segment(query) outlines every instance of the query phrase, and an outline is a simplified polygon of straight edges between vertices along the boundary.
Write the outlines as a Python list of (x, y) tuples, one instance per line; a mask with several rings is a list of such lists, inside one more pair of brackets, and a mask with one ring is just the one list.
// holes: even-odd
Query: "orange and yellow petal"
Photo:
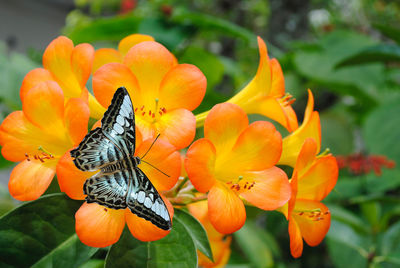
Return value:
[(234, 232), (240, 229), (244, 225), (246, 217), (246, 213), (244, 205), (242, 200), (238, 197), (236, 193), (229, 189), (222, 183), (216, 183), (210, 190), (208, 194), (208, 201), (209, 217), (210, 221), (217, 231), (224, 234), (229, 234)]
[(122, 63), (123, 58), (119, 51), (116, 50), (111, 48), (101, 48), (97, 50), (96, 50), (94, 54), (93, 65), (92, 72), (94, 73), (95, 72), (102, 66), (109, 63)]
[(258, 171), (270, 168), (271, 167), (276, 164), (280, 157), (282, 148), (282, 140), (280, 134), (271, 123), (263, 121), (258, 121), (249, 125), (239, 136), (231, 151), (223, 154), (223, 156), (217, 154), (217, 161), (216, 165), (219, 173), (224, 171), (222, 170), (229, 170), (228, 173), (233, 172)]
[(277, 59), (274, 58), (269, 61), (272, 75), (271, 88), (270, 96), (282, 97), (285, 93), (285, 85), (283, 73), (280, 65)]
[(88, 105), (82, 99), (76, 98), (70, 98), (67, 102), (65, 106), (64, 117), (64, 122), (65, 126), (68, 131), (72, 141), (73, 145), (78, 145), (82, 140), (87, 133), (88, 129), (88, 124), (90, 112)]
[(153, 41), (145, 41), (134, 46), (129, 50), (124, 59), (123, 62), (133, 73), (137, 79), (142, 92), (143, 105), (146, 107), (153, 107), (156, 98), (158, 98), (160, 84), (166, 74), (176, 63), (174, 56), (162, 45)]
[[(312, 246), (316, 246), (321, 243), (321, 242), (327, 233), (330, 227), (331, 218), (329, 210), (325, 205), (317, 201), (305, 200), (299, 199), (296, 201), (295, 210), (298, 213), (292, 213), (293, 217), (301, 231), (302, 236), (308, 245)], [(308, 211), (316, 211), (313, 215)], [(306, 211), (302, 214), (300, 212), (302, 211)]]
[(196, 141), (191, 145), (186, 154), (185, 164), (185, 168), (189, 178), (195, 188), (199, 191), (204, 193), (208, 191), (214, 184), (216, 180), (214, 176), (214, 172), (216, 155), (215, 147), (213, 145), (208, 139), (203, 138)]
[(183, 108), (191, 111), (198, 107), (204, 97), (206, 91), (207, 83), (205, 76), (196, 66), (188, 64), (180, 64), (173, 67), (164, 77), (160, 86), (160, 106), (164, 107), (168, 110)]
[(41, 196), (47, 189), (51, 182), (54, 176), (55, 172), (55, 167), (58, 160), (48, 160), (44, 162), (37, 160), (32, 160), (30, 161), (26, 160), (18, 164), (13, 170), (10, 176), (10, 180), (8, 185), (10, 193), (15, 199), (22, 201), (26, 201), (35, 200)]
[(186, 148), (193, 140), (195, 136), (196, 128), (196, 120), (192, 112), (188, 110), (184, 109), (176, 109), (171, 111), (167, 111), (167, 113), (161, 116), (160, 120), (155, 124), (157, 131), (161, 134), (160, 138), (168, 141), (178, 149)]
[(271, 168), (263, 171), (255, 172), (250, 172), (244, 176), (245, 178), (243, 183), (248, 182), (250, 186), (254, 181), (254, 183), (250, 190), (242, 189), (240, 196), (253, 205), (258, 207), (264, 210), (273, 210), (278, 208), (282, 206), (287, 203), (291, 196), (291, 189), (286, 173), (280, 169), (276, 167)]
[(140, 92), (138, 82), (136, 78), (130, 70), (125, 65), (118, 63), (110, 63), (103, 66), (96, 71), (93, 76), (93, 91), (96, 98), (102, 106), (107, 107), (110, 105), (113, 96), (116, 90), (120, 87), (125, 87), (128, 91), (131, 97), (132, 103), (136, 108), (141, 102)]
[(317, 151), (318, 150), (316, 141), (312, 138), (306, 138), (302, 146), (296, 162), (295, 169), (295, 170), (298, 174), (300, 176), (306, 172), (311, 165), (312, 164), (313, 164), (316, 159)]
[(61, 191), (66, 193), (70, 198), (74, 199), (81, 200), (85, 199), (85, 196), (83, 192), (83, 186), (85, 182), (89, 177), (93, 176), (97, 172), (84, 172), (78, 169), (75, 165), (70, 155), (70, 149), (61, 157), (56, 167), (57, 177), (60, 188)]
[(125, 225), (125, 210), (116, 210), (107, 208), (96, 203), (85, 203), (78, 210), (75, 215), (76, 225), (75, 223), (76, 232), (81, 242), (88, 246), (95, 247), (107, 247), (117, 242), (121, 235)]
[(56, 133), (64, 129), (63, 125), (64, 111), (64, 97), (63, 92), (56, 82), (52, 81), (47, 81), (37, 85), (26, 93), (23, 104), (22, 105), (24, 114), (28, 120), (38, 127), (44, 130), (48, 130)]
[[(158, 240), (166, 236), (170, 231), (163, 230), (157, 227), (149, 221), (139, 217), (131, 212), (128, 208), (125, 211), (125, 216), (128, 227), (134, 237), (141, 241), (153, 241)], [(173, 207), (169, 200), (161, 195), (167, 207), (171, 220), (173, 219), (174, 211)]]
[[(139, 167), (146, 175), (151, 181), (158, 191), (163, 191), (168, 190), (172, 188), (176, 183), (180, 175), (181, 167), (181, 158), (179, 153), (174, 146), (165, 141), (158, 139), (150, 149), (150, 147), (154, 141), (154, 139), (146, 139), (136, 150), (135, 155), (142, 157), (148, 151), (147, 155), (141, 159), (141, 163)], [(167, 176), (149, 165), (155, 166), (158, 169), (167, 174)]]
[(303, 247), (303, 243), (302, 234), (299, 226), (293, 217), (292, 216), (289, 220), (289, 224), (288, 229), (290, 240), (290, 249), (291, 253), (294, 258), (298, 258), (302, 255)]
[(71, 70), (80, 86), (81, 89), (85, 88), (86, 83), (92, 71), (92, 67), (94, 56), (94, 48), (90, 44), (84, 43), (78, 45), (74, 47), (72, 51), (70, 63), (71, 67)]
[(215, 147), (217, 154), (219, 155), (225, 152), (230, 152), (236, 142), (238, 137), (244, 130), (248, 125), (248, 119), (246, 113), (237, 105), (229, 103), (222, 103), (214, 106), (210, 111), (205, 121), (204, 126), (204, 137), (211, 141), (211, 142)]
[(294, 167), (298, 156), (304, 142), (308, 138), (312, 138), (316, 141), (317, 147), (317, 153), (320, 149), (321, 137), (321, 131), (319, 113), (315, 111), (310, 114), (309, 120), (307, 120), (306, 124), (303, 123), (299, 128), (288, 136), (283, 139), (282, 150), (282, 155), (278, 164), (287, 165)]
[(42, 82), (45, 82), (50, 80), (54, 80), (50, 72), (47, 70), (43, 68), (36, 68), (27, 73), (22, 83), (20, 90), (20, 96), (22, 103), (23, 101), (26, 93), (32, 88), (38, 84)]
[(298, 180), (298, 187), (297, 198), (303, 199), (314, 200), (318, 201), (322, 200), (331, 192), (335, 185), (337, 181), (338, 175), (338, 166), (335, 157), (329, 155), (329, 156), (320, 157), (314, 162), (307, 172), (301, 175)]
[(124, 56), (125, 56), (132, 47), (142, 42), (149, 41), (155, 41), (153, 37), (148, 35), (140, 34), (133, 34), (124, 38), (119, 42), (118, 49), (120, 53)]

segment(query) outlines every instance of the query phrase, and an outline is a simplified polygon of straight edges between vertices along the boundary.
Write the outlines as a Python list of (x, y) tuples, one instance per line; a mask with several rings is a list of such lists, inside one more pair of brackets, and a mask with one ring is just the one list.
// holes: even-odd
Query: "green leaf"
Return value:
[(105, 268), (122, 267), (197, 267), (197, 255), (196, 248), (191, 236), (182, 223), (174, 218), (173, 227), (170, 233), (165, 237), (159, 240), (151, 242), (141, 242), (133, 237), (127, 228), (126, 228), (119, 241), (111, 247), (107, 255)]
[(400, 44), (400, 29), (396, 27), (393, 27), (389, 25), (376, 23), (372, 25), (377, 29), (383, 34), (387, 37), (391, 39)]
[[(262, 229), (258, 227), (253, 223), (249, 221), (246, 221), (246, 224), (238, 231), (234, 233), (234, 237), (245, 254), (252, 263), (257, 267), (274, 267), (273, 251), (280, 247), (275, 244), (273, 239), (268, 239), (269, 235)], [(272, 241), (272, 243), (267, 243)]]
[(400, 242), (399, 244), (400, 238), (400, 222), (398, 222), (393, 225), (383, 234), (382, 239), (380, 245), (381, 252), (380, 253), (385, 256), (386, 255), (393, 255), (398, 254), (396, 255), (400, 256)]
[(175, 209), (174, 215), (175, 219), (181, 223), (186, 229), (186, 230), (190, 235), (197, 249), (200, 251), (211, 260), (213, 261), (213, 256), (207, 234), (205, 230), (199, 221), (190, 214), (183, 210), (179, 209)]
[(367, 48), (340, 61), (335, 67), (340, 68), (346, 66), (358, 65), (363, 64), (378, 62), (400, 62), (400, 46), (396, 45), (384, 44), (386, 45), (379, 45)]
[(363, 236), (356, 232), (349, 226), (343, 223), (333, 220), (332, 220), (330, 229), (327, 236), (327, 243), (329, 252), (332, 260), (336, 267), (367, 267), (367, 259), (368, 253), (367, 249), (370, 245), (370, 241)]
[(372, 154), (379, 154), (384, 155), (393, 160), (398, 164), (400, 164), (400, 146), (395, 146), (398, 144), (400, 135), (400, 112), (400, 106), (396, 100), (395, 102), (385, 104), (379, 107), (369, 114), (364, 125), (363, 131), (363, 135), (367, 149)]
[(343, 223), (349, 226), (355, 230), (356, 231), (363, 234), (367, 234), (371, 231), (370, 230), (369, 226), (360, 218), (356, 215), (349, 211), (339, 206), (331, 204), (328, 204), (329, 209), (331, 212), (332, 219), (339, 222)]
[(89, 247), (80, 242), (75, 233), (75, 222), (74, 215), (76, 211), (80, 206), (82, 202), (71, 200), (63, 194), (54, 194), (41, 197), (35, 201), (26, 203), (0, 218), (0, 266), (27, 267), (76, 267), (88, 260), (98, 249)]

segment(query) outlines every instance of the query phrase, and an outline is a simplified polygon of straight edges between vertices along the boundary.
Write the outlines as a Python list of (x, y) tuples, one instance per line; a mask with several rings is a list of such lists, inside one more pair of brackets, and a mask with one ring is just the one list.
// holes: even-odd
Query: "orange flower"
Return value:
[(123, 58), (123, 63), (109, 63), (102, 66), (93, 75), (93, 88), (94, 94), (99, 102), (104, 107), (108, 107), (116, 89), (123, 85), (129, 91), (136, 113), (136, 123), (145, 138), (153, 138), (160, 132), (161, 137), (179, 149), (188, 146), (195, 136), (195, 116), (190, 112), (199, 105), (205, 95), (206, 85), (206, 79), (202, 73), (197, 67), (187, 64), (177, 64), (175, 57), (162, 45), (153, 41), (145, 41), (134, 45)]
[(89, 117), (89, 109), (84, 101), (78, 98), (71, 98), (64, 104), (64, 95), (62, 90), (56, 82), (52, 81), (38, 83), (25, 93), (22, 99), (22, 111), (16, 111), (10, 114), (3, 122), (0, 127), (0, 144), (3, 146), (2, 151), (3, 156), (8, 160), (16, 162), (20, 162), (13, 170), (10, 177), (9, 186), (9, 190), (12, 196), (17, 199), (23, 201), (34, 200), (41, 196), (48, 187), (55, 173), (60, 158), (65, 152), (78, 144), (86, 134)]
[[(160, 239), (170, 232), (158, 228), (150, 222), (133, 214), (128, 208), (120, 210), (110, 209), (95, 203), (84, 203), (75, 215), (76, 221), (76, 231), (78, 236), (83, 243), (89, 246), (96, 247), (105, 247), (117, 242), (124, 228), (126, 222), (133, 236), (142, 241), (151, 241)], [(170, 176), (169, 178), (147, 164), (143, 162), (138, 166), (147, 176), (158, 191), (165, 191), (171, 189), (177, 181), (180, 174), (181, 166), (181, 158), (175, 147), (162, 140), (158, 140), (146, 156), (145, 161), (152, 164)], [(58, 178), (61, 190), (65, 192), (68, 196), (74, 199), (84, 199), (83, 188), (84, 182), (97, 172), (83, 172), (76, 168), (68, 151), (61, 159), (57, 169)], [(141, 156), (147, 151), (154, 140), (148, 139), (142, 142), (140, 133), (136, 131), (137, 136), (135, 141), (137, 145), (135, 155)], [(171, 218), (173, 218), (173, 208), (170, 202), (162, 196), (163, 199), (168, 208)]]
[(188, 205), (189, 212), (196, 218), (201, 222), (207, 233), (211, 248), (214, 260), (214, 263), (209, 259), (202, 253), (198, 250), (198, 265), (201, 267), (224, 267), (228, 261), (230, 256), (231, 252), (230, 246), (232, 238), (231, 236), (227, 236), (216, 231), (209, 220), (208, 215), (207, 201), (202, 201), (194, 203)]
[(38, 68), (31, 71), (26, 75), (23, 81), (20, 92), (21, 101), (23, 100), (26, 93), (34, 86), (41, 82), (50, 81), (56, 81), (63, 91), (65, 98), (73, 98), (83, 96), (86, 100), (88, 98), (91, 115), (95, 116), (97, 115), (92, 113), (99, 110), (94, 108), (100, 106), (91, 93), (88, 93), (85, 87), (92, 70), (92, 64), (94, 56), (94, 50), (92, 46), (86, 43), (75, 46), (71, 40), (64, 36), (60, 36), (52, 41), (47, 47), (43, 55), (43, 68)]
[(185, 161), (185, 167), (190, 180), (199, 192), (208, 192), (208, 200), (209, 218), (216, 230), (225, 234), (235, 232), (243, 226), (246, 218), (245, 208), (240, 196), (252, 204), (264, 210), (272, 210), (285, 204), (290, 197), (290, 187), (285, 173), (275, 166), (281, 154), (281, 135), (271, 123), (262, 121), (256, 122), (249, 125), (246, 113), (237, 104), (223, 103), (213, 107), (205, 120), (204, 129), (204, 138), (198, 140), (192, 144), (188, 151)]
[(312, 138), (315, 140), (317, 148), (317, 154), (320, 150), (321, 142), (321, 130), (319, 114), (317, 111), (313, 111), (314, 107), (314, 99), (311, 91), (308, 89), (308, 101), (302, 125), (292, 133), (283, 139), (282, 150), (282, 154), (278, 164), (284, 165), (288, 165), (294, 167), (299, 154), (304, 142), (308, 138)]
[(309, 246), (317, 246), (323, 239), (329, 230), (330, 224), (330, 213), (328, 208), (319, 201), (323, 200), (335, 186), (338, 176), (338, 168), (336, 160), (333, 156), (329, 155), (321, 156), (316, 156), (318, 149), (317, 144), (313, 138), (307, 138), (302, 147), (296, 163), (291, 181), (292, 195), (287, 205), (279, 210), (287, 217), (289, 224), (290, 247), (292, 256), (296, 258), (301, 256), (303, 248), (303, 238)]
[[(296, 130), (298, 126), (296, 114), (290, 105), (294, 100), (290, 94), (285, 94), (285, 89), (283, 73), (279, 63), (276, 59), (269, 59), (266, 46), (263, 40), (258, 36), (258, 41), (260, 56), (259, 64), (257, 72), (254, 78), (237, 94), (226, 102), (237, 104), (248, 114), (260, 114), (270, 118), (276, 121), (286, 128), (290, 132)], [(206, 112), (196, 116), (197, 124), (198, 127), (203, 125), (208, 112)]]

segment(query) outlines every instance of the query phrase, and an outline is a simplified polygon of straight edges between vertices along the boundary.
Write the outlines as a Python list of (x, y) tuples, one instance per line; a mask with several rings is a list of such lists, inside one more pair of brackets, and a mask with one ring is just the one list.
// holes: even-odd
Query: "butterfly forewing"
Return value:
[(87, 196), (86, 199), (88, 203), (94, 202), (112, 209), (123, 209), (128, 207), (135, 214), (151, 222), (158, 227), (168, 231), (171, 227), (171, 222), (169, 214), (165, 204), (157, 191), (143, 172), (136, 166), (136, 162), (134, 158), (135, 146), (135, 118), (132, 103), (126, 88), (121, 87), (116, 91), (110, 105), (101, 120), (102, 126), (91, 131), (83, 140), (76, 149), (71, 151), (71, 155), (76, 166), (83, 171), (94, 171), (99, 170), (98, 173), (87, 180), (84, 185), (84, 192)]
[(136, 185), (132, 185), (132, 189), (127, 197), (127, 205), (130, 210), (135, 214), (151, 222), (161, 229), (168, 230), (171, 228), (171, 221), (169, 213), (165, 204), (161, 197), (155, 188), (145, 174), (138, 168), (135, 169), (136, 174), (135, 174), (137, 183)]

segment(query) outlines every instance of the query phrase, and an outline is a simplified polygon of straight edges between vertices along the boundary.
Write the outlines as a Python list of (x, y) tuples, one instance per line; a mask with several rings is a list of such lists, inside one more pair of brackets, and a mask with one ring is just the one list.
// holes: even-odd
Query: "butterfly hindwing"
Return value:
[(128, 155), (134, 155), (135, 149), (135, 119), (132, 102), (127, 91), (124, 87), (120, 87), (115, 93), (110, 105), (104, 115), (101, 121), (102, 125), (102, 129), (106, 136), (107, 136), (120, 148)]
[(135, 181), (129, 194), (127, 197), (127, 206), (134, 214), (151, 222), (158, 227), (164, 230), (170, 230), (171, 226), (171, 221), (169, 213), (167, 208), (164, 202), (159, 194), (155, 188), (147, 177), (139, 168), (135, 168), (136, 178), (137, 181)]
[(84, 187), (84, 194), (87, 194), (86, 200), (89, 204), (95, 202), (106, 207), (114, 209), (123, 209), (127, 207), (126, 198), (128, 190), (129, 180), (130, 175), (128, 170), (115, 170), (111, 173), (106, 173), (100, 172), (90, 178), (85, 182)]

